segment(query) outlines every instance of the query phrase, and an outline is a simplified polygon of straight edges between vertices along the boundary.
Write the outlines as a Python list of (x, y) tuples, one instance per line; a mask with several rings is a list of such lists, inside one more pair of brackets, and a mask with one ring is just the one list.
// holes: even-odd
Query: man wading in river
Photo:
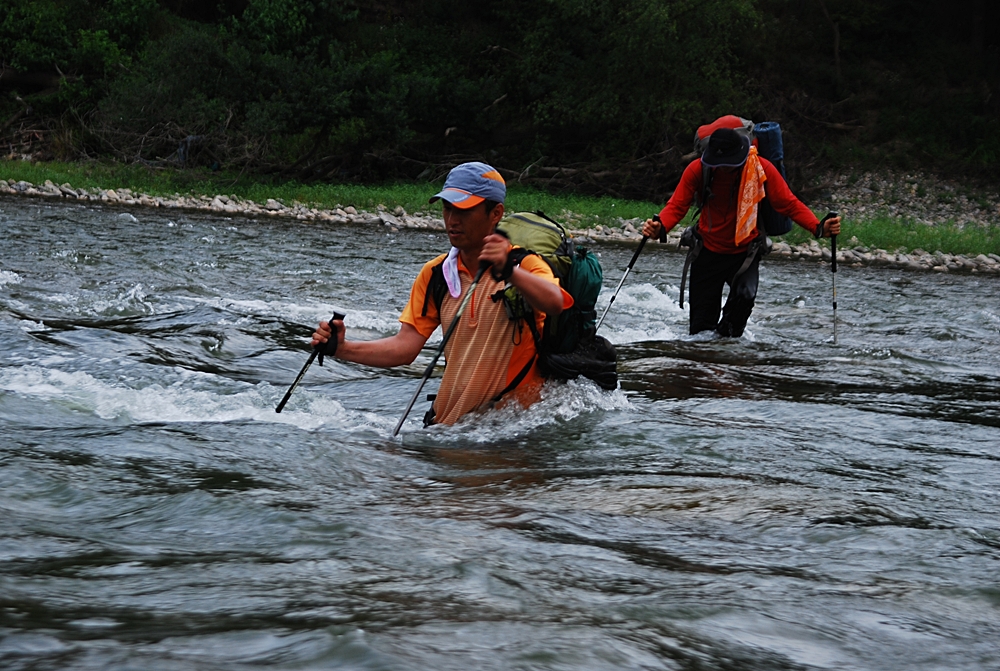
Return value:
[[(643, 235), (665, 241), (666, 233), (682, 220), (699, 193), (704, 194), (698, 201), (703, 204), (692, 244), (699, 249), (691, 267), (689, 333), (693, 334), (712, 329), (723, 336), (738, 337), (742, 335), (754, 305), (758, 287), (760, 258), (765, 252), (766, 237), (757, 225), (757, 205), (766, 197), (774, 210), (788, 217), (817, 237), (828, 237), (840, 233), (840, 217), (833, 217), (821, 223), (809, 209), (793, 195), (776, 166), (759, 156), (749, 137), (731, 128), (723, 127), (713, 130), (703, 155), (686, 168), (676, 189), (659, 215), (660, 223), (648, 219), (643, 226)], [(723, 284), (730, 284), (729, 296), (719, 318)], [(711, 174), (708, 194), (704, 193), (703, 176)]]
[[(412, 285), (409, 301), (399, 319), (401, 326), (397, 335), (373, 341), (348, 341), (342, 320), (332, 322), (338, 342), (334, 356), (347, 361), (381, 367), (390, 367), (412, 363), (438, 325), (450, 325), (482, 261), (489, 264), (491, 272), (484, 274), (445, 348), (446, 368), (431, 412), (424, 420), (451, 425), (468, 412), (490, 408), (500, 399), (514, 398), (525, 406), (537, 400), (542, 378), (537, 370), (535, 341), (527, 327), (509, 317), (502, 302), (491, 299), (510, 282), (533, 308), (537, 328), (541, 332), (546, 314), (556, 315), (572, 305), (572, 298), (559, 285), (546, 261), (535, 255), (525, 256), (518, 266), (507, 253), (513, 248), (507, 239), (493, 231), (504, 215), (505, 183), (499, 173), (486, 163), (472, 162), (459, 165), (449, 173), (443, 189), (429, 201), (442, 200), (444, 224), (453, 249), (426, 263)], [(321, 321), (311, 343), (314, 347), (328, 342), (332, 334), (331, 324)], [(445, 289), (440, 297), (427, 293), (433, 274), (442, 273), (445, 281), (433, 283)]]

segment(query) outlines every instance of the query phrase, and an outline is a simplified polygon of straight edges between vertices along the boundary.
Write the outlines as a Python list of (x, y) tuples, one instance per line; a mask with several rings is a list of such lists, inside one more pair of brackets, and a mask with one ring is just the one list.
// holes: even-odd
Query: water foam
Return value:
[[(677, 300), (680, 291), (669, 285), (667, 293), (648, 283), (644, 283), (623, 288), (619, 293), (601, 328), (600, 334), (615, 344), (622, 344), (653, 340), (674, 340), (686, 332), (687, 311), (679, 307)], [(599, 315), (604, 313), (610, 299), (610, 293), (605, 293), (598, 302), (597, 311)]]
[(8, 284), (18, 284), (22, 282), (22, 279), (16, 272), (0, 270), (0, 287), (6, 286)]
[(609, 392), (603, 390), (590, 380), (578, 379), (565, 382), (548, 381), (543, 387), (541, 400), (526, 409), (515, 403), (482, 413), (469, 413), (452, 427), (437, 426), (427, 429), (442, 441), (489, 443), (520, 437), (544, 426), (568, 422), (585, 414), (597, 412), (632, 411), (634, 407), (621, 389)]
[[(96, 300), (89, 306), (96, 314), (105, 316), (112, 315), (117, 316), (121, 315), (150, 314), (156, 314), (156, 309), (148, 299), (144, 286), (139, 283), (125, 288), (119, 292), (113, 298)], [(73, 297), (75, 303), (77, 297)]]
[(281, 414), (275, 413), (274, 408), (281, 391), (266, 383), (243, 385), (239, 391), (228, 393), (211, 389), (197, 389), (190, 379), (192, 373), (182, 373), (177, 381), (168, 385), (154, 384), (142, 387), (131, 387), (105, 381), (83, 371), (72, 372), (32, 366), (0, 371), (0, 390), (48, 402), (71, 412), (87, 414), (118, 424), (153, 423), (263, 421), (289, 424), (308, 430), (333, 425), (350, 430), (389, 424), (389, 419), (381, 421), (370, 413), (349, 412), (338, 402), (325, 396), (316, 396), (310, 399), (305, 410), (290, 409)]

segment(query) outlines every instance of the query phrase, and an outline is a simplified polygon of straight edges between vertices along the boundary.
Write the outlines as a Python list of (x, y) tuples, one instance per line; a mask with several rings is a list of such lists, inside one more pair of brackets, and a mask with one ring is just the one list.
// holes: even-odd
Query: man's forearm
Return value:
[(391, 337), (370, 341), (355, 341), (345, 340), (339, 344), (335, 356), (343, 360), (378, 367), (391, 367), (408, 364), (413, 362), (427, 340), (410, 325), (404, 323), (399, 333)]
[(563, 296), (558, 286), (520, 267), (516, 267), (511, 276), (511, 282), (520, 292), (524, 298), (534, 310), (542, 312), (548, 315), (559, 315), (563, 309)]

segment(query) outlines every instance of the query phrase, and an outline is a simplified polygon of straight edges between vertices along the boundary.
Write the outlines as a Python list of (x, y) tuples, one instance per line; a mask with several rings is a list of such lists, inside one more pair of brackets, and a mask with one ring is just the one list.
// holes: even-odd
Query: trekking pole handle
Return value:
[[(319, 354), (320, 360), (320, 365), (323, 366), (323, 357), (325, 353), (322, 351), (327, 344), (323, 343), (314, 347), (312, 352), (297, 376), (276, 408), (276, 413), (281, 413), (286, 404), (290, 398), (294, 390), (302, 379), (305, 373)], [(345, 319), (345, 315), (335, 311), (330, 321), (333, 332), (332, 336), (334, 339), (333, 347), (329, 354), (333, 355), (337, 349), (336, 331), (332, 327), (332, 322)]]
[[(831, 234), (831, 260), (832, 282), (832, 298), (833, 320), (833, 342), (837, 345), (837, 304), (836, 283), (837, 261), (837, 234)], [(821, 221), (821, 226), (825, 226), (826, 222), (830, 219), (838, 217), (839, 213), (831, 211)]]
[[(333, 326), (334, 321), (341, 321), (345, 318), (344, 314), (335, 311), (329, 322), (331, 331), (332, 347), (330, 342), (324, 343), (317, 345), (314, 349), (318, 354), (319, 364), (322, 368), (324, 361), (324, 356), (328, 354), (334, 356), (339, 343), (337, 339), (336, 330)], [(331, 349), (328, 351), (323, 351), (327, 348)]]
[[(833, 234), (831, 237), (831, 248), (832, 270), (833, 274), (837, 272), (837, 235)], [(837, 212), (832, 211), (827, 213), (821, 221), (820, 224), (825, 227), (826, 222), (831, 219), (840, 216)]]
[(409, 402), (403, 414), (400, 418), (392, 432), (393, 438), (398, 434), (405, 420), (423, 389), (424, 385), (431, 375), (438, 360), (443, 353), (445, 347), (458, 323), (480, 280), (485, 271), (492, 266), (488, 261), (480, 261), (479, 267), (470, 286), (461, 302), (451, 323), (443, 336), (442, 341), (430, 363), (426, 367), (419, 385)]

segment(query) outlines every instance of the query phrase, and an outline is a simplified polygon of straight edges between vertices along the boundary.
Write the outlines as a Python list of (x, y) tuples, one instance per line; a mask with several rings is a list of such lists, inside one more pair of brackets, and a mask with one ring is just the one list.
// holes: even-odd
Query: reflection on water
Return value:
[[(120, 211), (0, 199), (0, 306), (0, 667), (7, 669), (238, 669), (259, 667), (381, 669), (989, 669), (998, 668), (1000, 515), (995, 488), (1000, 472), (1000, 325), (996, 279), (845, 268), (838, 273), (839, 345), (833, 345), (829, 269), (813, 263), (764, 261), (760, 299), (744, 339), (687, 337), (686, 313), (676, 305), (682, 256), (648, 244), (601, 330), (619, 350), (621, 390), (607, 393), (585, 381), (547, 385), (541, 402), (526, 411), (507, 407), (448, 427), (421, 428), (419, 402), (399, 441), (389, 437), (438, 341), (437, 335), (414, 364), (390, 372), (333, 361), (312, 368), (281, 415), (273, 409), (305, 360), (312, 325), (339, 309), (353, 338), (374, 338), (391, 332), (419, 267), (448, 244), (441, 234), (222, 218), (153, 211)], [(610, 245), (598, 247), (607, 280), (605, 302), (634, 250)]]

